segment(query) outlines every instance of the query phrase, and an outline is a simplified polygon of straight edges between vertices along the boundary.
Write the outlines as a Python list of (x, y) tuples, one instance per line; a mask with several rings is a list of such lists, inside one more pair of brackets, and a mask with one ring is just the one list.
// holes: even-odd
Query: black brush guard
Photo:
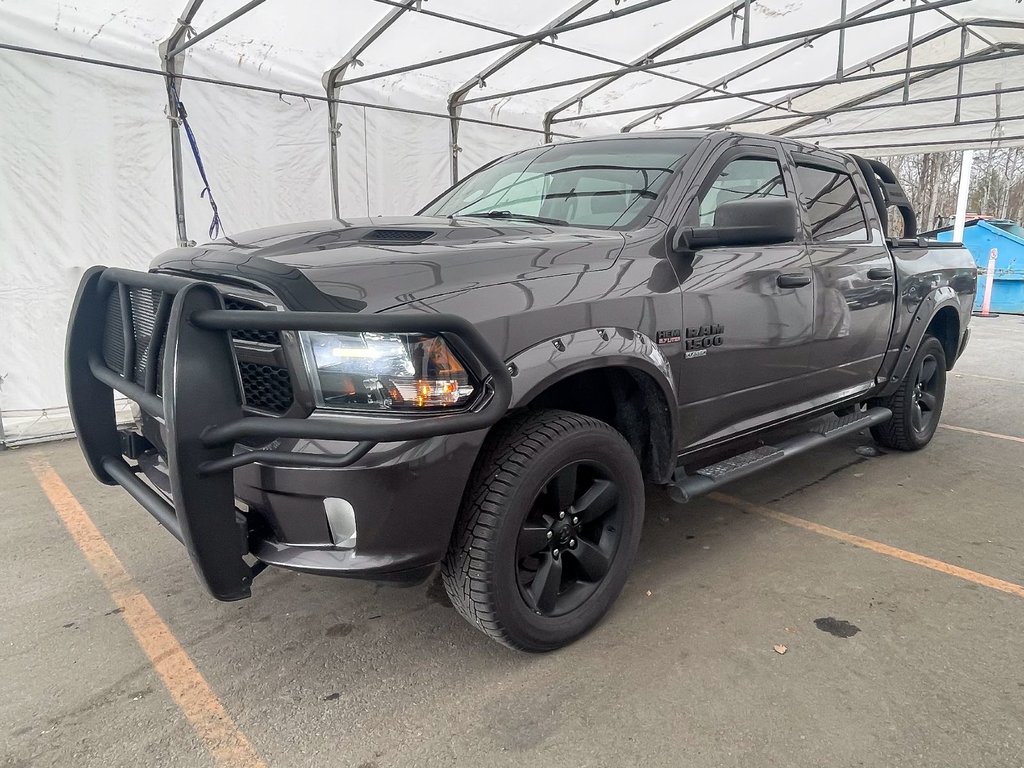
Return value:
[[(66, 352), (66, 383), (73, 422), (87, 462), (100, 482), (120, 485), (186, 547), (200, 580), (217, 600), (238, 600), (249, 596), (252, 579), (263, 564), (248, 565), (247, 523), (236, 506), (232, 469), (248, 463), (294, 467), (345, 467), (359, 460), (378, 442), (403, 441), (476, 430), (492, 426), (505, 414), (511, 399), (511, 378), (503, 362), (472, 324), (457, 316), (436, 314), (374, 315), (322, 312), (225, 310), (220, 292), (210, 283), (182, 277), (94, 266), (83, 275), (70, 319)], [(450, 414), (396, 418), (371, 417), (291, 418), (264, 417), (245, 414), (237, 365), (229, 331), (241, 330), (441, 333), (483, 384), (484, 394), (474, 409)], [(140, 477), (140, 468), (126, 461), (113, 407), (115, 390), (138, 404), (141, 410), (163, 423), (172, 504)], [(236, 441), (246, 438), (300, 438), (357, 441), (356, 447), (342, 455), (313, 455), (271, 450), (246, 450), (236, 453)], [(137, 349), (129, 291), (146, 288), (158, 295), (152, 336), (144, 350)], [(111, 292), (119, 292), (124, 348), (122, 371), (109, 367), (102, 353)]]

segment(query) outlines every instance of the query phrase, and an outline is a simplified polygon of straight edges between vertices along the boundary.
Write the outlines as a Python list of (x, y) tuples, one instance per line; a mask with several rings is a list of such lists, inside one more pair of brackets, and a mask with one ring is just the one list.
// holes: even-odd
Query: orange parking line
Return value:
[(709, 498), (745, 512), (754, 513), (840, 541), (865, 549), (911, 563), (983, 586), (1019, 597), (1024, 598), (1024, 586), (1006, 581), (922, 555), (832, 528), (798, 517), (745, 501), (739, 498), (717, 492), (709, 493)]
[(42, 489), (73, 539), (110, 594), (124, 619), (178, 707), (219, 765), (233, 768), (237, 766), (265, 768), (265, 764), (230, 716), (199, 670), (148, 600), (134, 585), (129, 575), (85, 510), (45, 459), (33, 456), (30, 465)]
[(945, 429), (967, 433), (982, 436), (1010, 441), (1024, 443), (1024, 438), (1015, 436), (1006, 435), (979, 430), (945, 424), (938, 425)]

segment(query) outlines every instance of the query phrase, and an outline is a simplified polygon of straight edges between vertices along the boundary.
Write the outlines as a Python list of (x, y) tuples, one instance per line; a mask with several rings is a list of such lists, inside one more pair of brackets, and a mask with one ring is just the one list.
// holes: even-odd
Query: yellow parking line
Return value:
[(219, 765), (233, 768), (238, 766), (265, 767), (264, 763), (228, 713), (197, 667), (146, 597), (134, 585), (131, 578), (87, 513), (59, 476), (43, 457), (32, 457), (30, 465), (42, 489), (73, 539), (120, 609), (123, 618), (179, 708)]
[(1019, 597), (1024, 598), (1024, 586), (1003, 580), (925, 556), (832, 528), (798, 517), (749, 502), (739, 498), (717, 492), (709, 493), (709, 498), (745, 512), (757, 514), (855, 546), (911, 563), (983, 586)]
[(938, 425), (945, 429), (1004, 440), (1016, 442), (1020, 443), (1024, 443), (1024, 438), (979, 430), (945, 424)]

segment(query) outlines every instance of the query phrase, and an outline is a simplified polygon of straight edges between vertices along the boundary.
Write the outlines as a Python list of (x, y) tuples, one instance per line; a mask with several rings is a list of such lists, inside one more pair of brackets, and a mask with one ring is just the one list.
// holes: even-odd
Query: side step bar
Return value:
[(839, 417), (832, 417), (816, 424), (807, 432), (793, 436), (775, 445), (764, 445), (750, 451), (702, 468), (691, 474), (685, 474), (681, 468), (677, 469), (674, 482), (668, 486), (669, 495), (676, 503), (684, 503), (714, 490), (721, 486), (831, 441), (887, 421), (893, 416), (888, 408), (876, 407)]

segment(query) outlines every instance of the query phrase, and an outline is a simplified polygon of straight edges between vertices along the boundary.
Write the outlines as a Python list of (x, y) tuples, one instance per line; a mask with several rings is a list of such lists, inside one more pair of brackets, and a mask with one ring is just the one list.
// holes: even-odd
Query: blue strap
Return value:
[(215, 201), (200, 153), (195, 136), (189, 124), (185, 108), (178, 96), (175, 88), (172, 82), (170, 89), (177, 111), (177, 116), (184, 128), (200, 175), (204, 185), (201, 196), (208, 198), (212, 211), (212, 218), (209, 230), (209, 235), (212, 240), (218, 238), (222, 231), (222, 224), (217, 205)]

